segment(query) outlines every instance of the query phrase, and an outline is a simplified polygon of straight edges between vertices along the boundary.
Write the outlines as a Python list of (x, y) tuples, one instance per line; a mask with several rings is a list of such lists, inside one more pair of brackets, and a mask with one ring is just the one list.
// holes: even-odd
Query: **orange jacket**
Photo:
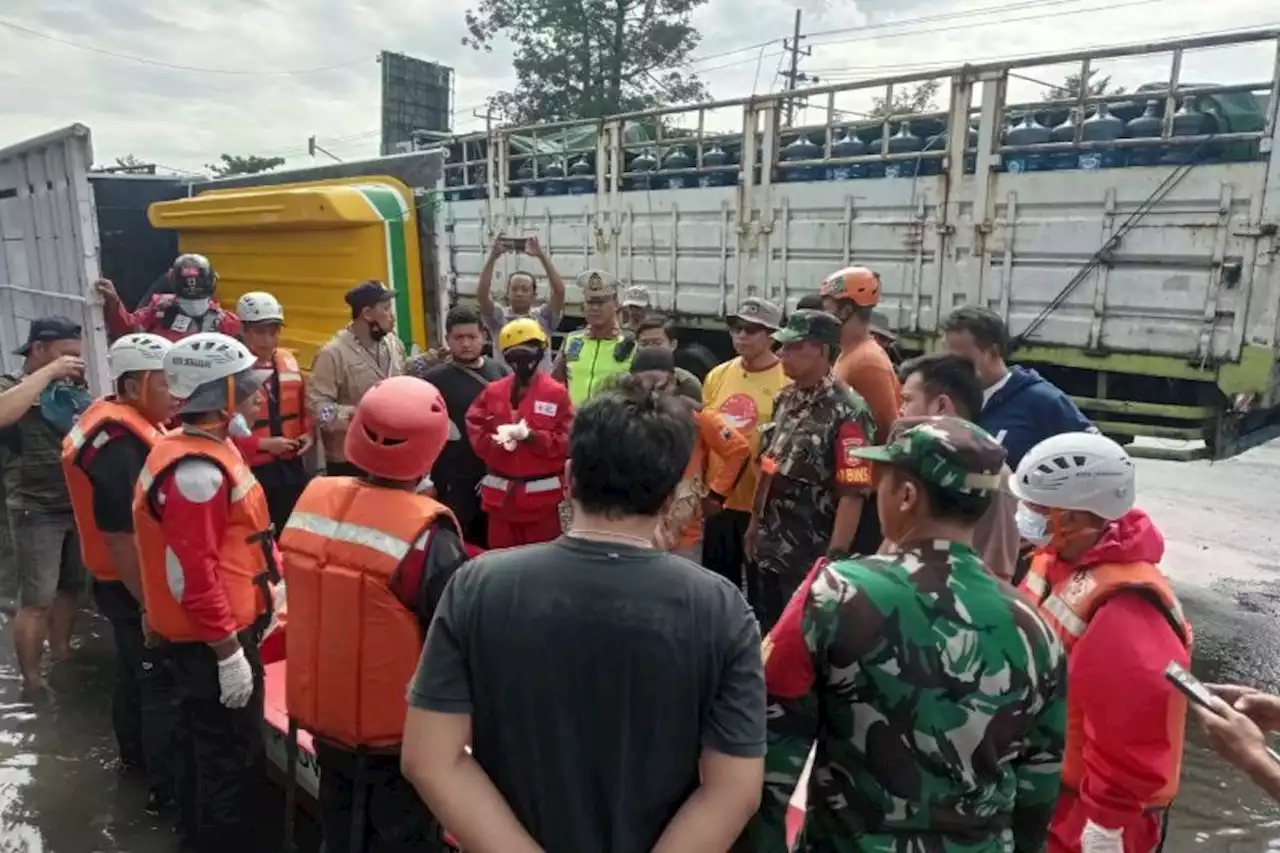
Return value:
[(263, 541), (270, 537), (271, 522), (265, 494), (233, 443), (176, 431), (161, 438), (152, 448), (135, 490), (133, 513), (140, 560), (145, 609), (151, 629), (170, 642), (195, 642), (201, 638), (170, 584), (166, 567), (166, 543), (154, 503), (154, 489), (182, 460), (198, 458), (217, 464), (230, 484), (231, 502), (227, 526), (219, 549), (218, 579), (238, 632), (249, 627), (269, 611), (269, 565)]
[(324, 477), (312, 481), (301, 496), (282, 535), (280, 545), (288, 579), (289, 616), (287, 705), (290, 716), (312, 734), (352, 747), (390, 747), (401, 742), (406, 711), (406, 686), (412, 679), (423, 641), (418, 617), (400, 601), (390, 586), (402, 563), (440, 516), (456, 520), (448, 508), (426, 496), (371, 485), (348, 477)]
[[(279, 347), (272, 356), (271, 374), (266, 383), (259, 412), (252, 426), (252, 435), (259, 439), (274, 437), (296, 439), (308, 433), (310, 429), (306, 406), (306, 387), (304, 377), (292, 352)], [(258, 452), (249, 459), (250, 465), (254, 467), (272, 462), (279, 458), (268, 453)]]
[[(672, 504), (661, 525), (659, 539), (665, 547), (678, 548), (689, 547), (701, 539), (702, 497), (711, 492), (723, 498), (732, 492), (744, 467), (749, 463), (752, 455), (751, 443), (719, 412), (708, 408), (695, 408), (693, 415), (697, 431), (693, 450)], [(718, 456), (721, 462), (714, 481), (705, 480), (711, 455)]]
[(118, 401), (113, 397), (105, 397), (96, 401), (86, 409), (63, 441), (62, 465), (70, 496), (85, 566), (99, 581), (119, 581), (119, 575), (112, 563), (103, 534), (98, 530), (93, 507), (94, 490), (88, 475), (81, 463), (84, 449), (97, 446), (98, 440), (107, 438), (105, 428), (114, 423), (125, 428), (151, 449), (163, 434), (161, 429), (149, 421), (134, 407)]

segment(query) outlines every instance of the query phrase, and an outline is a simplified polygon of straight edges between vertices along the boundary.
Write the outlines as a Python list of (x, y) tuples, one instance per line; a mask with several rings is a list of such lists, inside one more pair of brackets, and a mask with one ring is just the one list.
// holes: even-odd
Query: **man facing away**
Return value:
[(93, 593), (100, 613), (110, 622), (116, 650), (116, 678), (112, 698), (112, 722), (123, 770), (145, 774), (149, 787), (146, 810), (154, 816), (173, 799), (171, 728), (172, 688), (162, 652), (146, 643), (142, 621), (143, 592), (131, 510), (134, 485), (142, 473), (148, 453), (162, 434), (163, 427), (174, 411), (162, 365), (171, 342), (154, 334), (136, 333), (117, 339), (109, 349), (108, 361), (115, 392), (92, 403), (63, 441), (62, 463), (78, 529), (83, 563), (93, 577)]
[(1122, 446), (1102, 435), (1066, 432), (1037, 444), (1025, 454), (1008, 486), (1021, 503), (1018, 513), (1024, 538), (1038, 546), (1021, 588), (1060, 637), (1069, 658), (1068, 724), (1060, 801), (1054, 814), (1048, 848), (1051, 853), (1149, 853), (1162, 845), (1168, 807), (1178, 793), (1185, 732), (1186, 698), (1164, 678), (1170, 661), (1189, 669), (1193, 632), (1169, 583), (1158, 567), (1164, 552), (1164, 539), (1147, 515), (1136, 507), (1135, 465)]
[(488, 385), (472, 403), (466, 415), (466, 427), (472, 449), (488, 468), (479, 485), (483, 509), (488, 517), (488, 548), (504, 548), (550, 541), (562, 533), (558, 507), (564, 494), (563, 476), (573, 410), (567, 389), (540, 369), (550, 342), (545, 332), (532, 318), (521, 318), (508, 323), (498, 335), (498, 345), (513, 373)]
[(1064, 654), (1052, 631), (1012, 587), (990, 574), (971, 545), (973, 527), (1000, 485), (1004, 449), (979, 428), (958, 418), (935, 418), (894, 430), (887, 445), (851, 451), (881, 465), (877, 504), (885, 534), (900, 545), (897, 554), (818, 562), (763, 645), (770, 705), (766, 792), (760, 810), (737, 849), (770, 853), (786, 849), (786, 811), (815, 740), (818, 746), (807, 792), (807, 814), (797, 851), (1041, 851), (1056, 797), (1065, 729)]
[(287, 701), (290, 718), (315, 736), (320, 767), (320, 802), (325, 848), (330, 853), (438, 850), (440, 831), (399, 771), (399, 751), (405, 716), (405, 692), (428, 625), (449, 577), (467, 559), (452, 513), (437, 501), (414, 492), (419, 480), (429, 470), (447, 440), (450, 418), (436, 388), (413, 377), (393, 377), (377, 384), (360, 400), (346, 438), (346, 457), (366, 473), (359, 478), (329, 477), (315, 479), (302, 495), (279, 541), (289, 586)]
[[(565, 303), (565, 284), (549, 255), (536, 237), (519, 238), (523, 241), (522, 253), (537, 260), (542, 266), (550, 291), (547, 301), (536, 306), (537, 281), (533, 274), (519, 270), (510, 274), (507, 280), (505, 306), (496, 304), (491, 295), (495, 267), (499, 258), (506, 252), (517, 251), (518, 242), (499, 234), (492, 244), (489, 255), (478, 279), (476, 299), (484, 325), (491, 339), (496, 342), (500, 332), (509, 322), (522, 318), (534, 319), (549, 341), (559, 325)], [(549, 371), (553, 364), (549, 345), (544, 356), (543, 369)], [(494, 346), (494, 358), (500, 365), (504, 363), (499, 346)]]
[(636, 377), (622, 377), (580, 409), (575, 417), (567, 473), (574, 510), (571, 531), (555, 542), (484, 554), (457, 572), (437, 610), (411, 692), (403, 755), (405, 773), (463, 849), (480, 853), (535, 853), (726, 851), (760, 801), (764, 739), (764, 694), (758, 627), (739, 591), (724, 579), (653, 547), (653, 531), (683, 472), (694, 443), (694, 427), (684, 402), (649, 390)]
[[(678, 347), (678, 338), (675, 324), (670, 318), (662, 314), (650, 313), (635, 326), (637, 348), (658, 347), (667, 349), (674, 355)], [(702, 384), (694, 374), (676, 365), (675, 372), (678, 393), (701, 403), (703, 392)]]
[(347, 427), (363, 394), (381, 379), (405, 374), (405, 354), (402, 343), (395, 335), (395, 315), (392, 307), (395, 293), (378, 281), (366, 281), (351, 288), (344, 297), (353, 317), (349, 325), (338, 333), (316, 354), (307, 390), (307, 406), (322, 439), (327, 473), (331, 475), (357, 476), (361, 473), (346, 461), (343, 454)]

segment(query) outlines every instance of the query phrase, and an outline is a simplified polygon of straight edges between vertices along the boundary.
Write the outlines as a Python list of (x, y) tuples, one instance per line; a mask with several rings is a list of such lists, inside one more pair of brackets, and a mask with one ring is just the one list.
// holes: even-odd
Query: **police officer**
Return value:
[(590, 270), (578, 276), (578, 285), (583, 295), (587, 327), (565, 337), (562, 350), (552, 369), (552, 377), (568, 386), (574, 407), (579, 407), (613, 376), (629, 372), (635, 348), (634, 336), (620, 327), (618, 317), (618, 283), (613, 276), (600, 270)]
[(871, 465), (854, 452), (875, 440), (875, 422), (864, 399), (832, 375), (831, 366), (840, 346), (840, 320), (826, 312), (809, 309), (793, 312), (785, 327), (772, 335), (780, 344), (784, 371), (794, 384), (778, 393), (772, 422), (761, 429), (761, 476), (746, 537), (747, 556), (755, 562), (755, 588), (750, 592), (764, 631), (776, 622), (788, 600), (815, 561), (822, 556), (843, 556), (851, 552), (874, 553), (880, 544), (859, 539), (861, 514), (873, 484)]

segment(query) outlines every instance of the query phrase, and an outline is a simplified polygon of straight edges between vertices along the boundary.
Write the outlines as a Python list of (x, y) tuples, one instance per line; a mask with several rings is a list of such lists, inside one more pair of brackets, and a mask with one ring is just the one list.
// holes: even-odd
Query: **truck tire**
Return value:
[(708, 348), (700, 344), (691, 344), (679, 348), (674, 356), (675, 364), (694, 375), (700, 382), (704, 381), (706, 376), (718, 363), (714, 353)]

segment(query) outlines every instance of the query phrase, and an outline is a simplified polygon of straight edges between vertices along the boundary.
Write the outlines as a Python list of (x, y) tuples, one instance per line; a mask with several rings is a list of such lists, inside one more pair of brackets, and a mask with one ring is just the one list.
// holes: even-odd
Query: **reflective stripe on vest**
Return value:
[(413, 676), (423, 637), (417, 614), (405, 607), (390, 586), (413, 549), (427, 549), (430, 530), (437, 518), (448, 518), (457, 527), (451, 512), (433, 499), (407, 491), (378, 487), (353, 478), (327, 477), (313, 480), (302, 494), (279, 541), (289, 585), (287, 703), (290, 716), (311, 733), (351, 747), (389, 747), (401, 742), (406, 711), (405, 688)]
[(114, 424), (124, 428), (150, 449), (161, 437), (162, 431), (132, 406), (108, 397), (97, 400), (89, 406), (63, 440), (62, 464), (78, 532), (83, 562), (91, 574), (99, 581), (110, 582), (119, 580), (119, 574), (112, 562), (105, 538), (98, 528), (93, 505), (94, 491), (93, 484), (81, 463), (82, 452), (91, 444), (99, 448), (109, 440), (108, 427)]
[(183, 461), (199, 458), (217, 465), (229, 483), (229, 516), (219, 549), (217, 580), (225, 595), (237, 632), (250, 627), (268, 611), (266, 590), (268, 565), (264, 540), (270, 538), (271, 522), (264, 492), (231, 440), (220, 441), (204, 435), (179, 432), (162, 437), (151, 450), (135, 491), (133, 513), (142, 571), (142, 582), (149, 625), (161, 636), (173, 642), (212, 641), (220, 638), (204, 636), (184, 611), (181, 601), (183, 580), (179, 572), (169, 573), (167, 557), (168, 548), (160, 520), (153, 511), (155, 487)]
[[(623, 340), (622, 336), (599, 339), (587, 337), (586, 332), (576, 332), (566, 337), (563, 346), (566, 357), (566, 374), (571, 400), (575, 407), (579, 406), (592, 396), (610, 377), (630, 371), (634, 350), (631, 356), (621, 361), (614, 359), (614, 348)], [(568, 354), (576, 349), (576, 354), (571, 360)]]
[[(551, 476), (527, 481), (518, 481), (528, 493), (544, 493), (563, 489), (561, 479), (557, 476)], [(481, 480), (481, 485), (490, 488), (501, 491), (506, 491), (512, 486), (512, 480), (495, 474), (486, 474)]]
[[(302, 374), (293, 354), (286, 349), (277, 349), (273, 357), (273, 376), (268, 379), (268, 384), (275, 383), (275, 387), (267, 389), (252, 427), (253, 434), (261, 438), (278, 437), (297, 439), (306, 432), (305, 413), (305, 387)], [(267, 453), (260, 453), (248, 461), (254, 466), (268, 463), (277, 458)]]

